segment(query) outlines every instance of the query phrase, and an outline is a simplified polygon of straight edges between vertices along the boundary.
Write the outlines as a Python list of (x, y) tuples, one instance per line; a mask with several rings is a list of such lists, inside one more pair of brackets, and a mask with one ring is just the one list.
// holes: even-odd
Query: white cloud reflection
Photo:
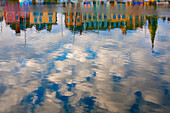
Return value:
[[(32, 106), (35, 106), (34, 111), (41, 113), (64, 112), (65, 109), (72, 110), (75, 112), (83, 112), (85, 108), (92, 110), (91, 112), (109, 112), (124, 113), (130, 110), (132, 106), (136, 103), (138, 97), (141, 102), (137, 103), (139, 108), (143, 112), (149, 112), (151, 108), (155, 112), (165, 113), (169, 108), (169, 102), (165, 99), (169, 97), (169, 92), (166, 96), (164, 89), (169, 91), (169, 86), (170, 78), (169, 74), (170, 64), (169, 44), (168, 33), (169, 25), (164, 26), (160, 25), (160, 38), (163, 37), (165, 41), (156, 41), (159, 47), (156, 44), (156, 53), (151, 53), (151, 44), (149, 31), (145, 36), (145, 30), (130, 33), (125, 36), (122, 35), (120, 31), (112, 30), (109, 35), (105, 35), (109, 31), (103, 31), (98, 34), (90, 32), (85, 33), (82, 35), (76, 35), (74, 43), (73, 42), (73, 34), (67, 29), (64, 30), (64, 37), (62, 37), (61, 32), (48, 33), (44, 31), (41, 33), (36, 33), (35, 30), (28, 30), (27, 38), (27, 43), (24, 47), (23, 41), (13, 35), (7, 26), (1, 34), (0, 51), (1, 52), (0, 59), (2, 59), (0, 62), (0, 88), (2, 83), (7, 88), (0, 97), (0, 112), (18, 112), (24, 110), (29, 110), (33, 109)], [(36, 93), (39, 87), (43, 87), (45, 91), (40, 104), (35, 104), (39, 97)], [(142, 92), (142, 97), (135, 96), (135, 92), (139, 91)], [(52, 89), (48, 88), (53, 84), (57, 84), (59, 88), (55, 90), (56, 86)], [(32, 94), (31, 102), (23, 99)], [(85, 97), (89, 99), (90, 103), (82, 101)], [(42, 83), (43, 79), (47, 79), (49, 83)], [(58, 97), (56, 96), (56, 92), (59, 92)], [(23, 105), (20, 104), (24, 100)], [(92, 106), (88, 108), (88, 104)], [(58, 28), (54, 29), (57, 31)], [(93, 101), (95, 101), (93, 106)]]

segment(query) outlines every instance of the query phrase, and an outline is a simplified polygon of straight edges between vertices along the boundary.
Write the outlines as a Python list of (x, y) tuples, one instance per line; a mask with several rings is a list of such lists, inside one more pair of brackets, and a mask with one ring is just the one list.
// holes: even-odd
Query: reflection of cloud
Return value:
[[(0, 100), (0, 106), (2, 113), (6, 110), (12, 111), (18, 109), (26, 109), (25, 106), (29, 106), (30, 108), (34, 108), (34, 112), (63, 112), (67, 109), (76, 112), (82, 112), (82, 110), (104, 112), (127, 112), (136, 102), (137, 97), (134, 93), (139, 91), (142, 93), (142, 97), (140, 101), (144, 103), (138, 105), (140, 109), (140, 111), (143, 106), (148, 113), (150, 109), (154, 108), (154, 111), (158, 111), (162, 112), (164, 108), (168, 109), (168, 103), (165, 99), (170, 95), (168, 94), (170, 77), (168, 76), (169, 72), (169, 41), (167, 33), (161, 34), (162, 30), (160, 28), (160, 38), (162, 37), (168, 41), (159, 41), (159, 47), (156, 47), (157, 52), (162, 52), (160, 55), (152, 54), (150, 50), (150, 35), (146, 34), (144, 37), (145, 31), (139, 31), (127, 34), (124, 38), (118, 30), (114, 30), (107, 36), (103, 30), (101, 34), (89, 33), (80, 36), (76, 35), (75, 43), (72, 45), (72, 35), (68, 30), (64, 30), (64, 37), (61, 37), (61, 33), (36, 33), (32, 30), (28, 30), (28, 38), (26, 48), (21, 44), (24, 43), (16, 38), (16, 37), (12, 39), (13, 35), (8, 34), (9, 38), (4, 37), (8, 33), (4, 31), (1, 39), (5, 44), (0, 45), (2, 56), (7, 56), (0, 63), (0, 82), (4, 84), (7, 88), (1, 95)], [(89, 58), (90, 54), (95, 54), (95, 57)], [(157, 109), (153, 106), (160, 105)], [(29, 103), (26, 98), (32, 100)], [(41, 96), (41, 89), (43, 89), (43, 93)], [(2, 50), (8, 47), (7, 51)], [(22, 100), (24, 104), (20, 105)], [(153, 105), (147, 105), (147, 103), (151, 104)], [(34, 104), (37, 102), (38, 100), (38, 104)]]

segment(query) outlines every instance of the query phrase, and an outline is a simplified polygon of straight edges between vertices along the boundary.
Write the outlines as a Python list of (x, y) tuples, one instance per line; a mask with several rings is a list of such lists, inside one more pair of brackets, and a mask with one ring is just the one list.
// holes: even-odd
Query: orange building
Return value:
[(57, 19), (56, 16), (56, 12), (30, 12), (30, 24), (36, 24), (51, 23), (56, 23)]

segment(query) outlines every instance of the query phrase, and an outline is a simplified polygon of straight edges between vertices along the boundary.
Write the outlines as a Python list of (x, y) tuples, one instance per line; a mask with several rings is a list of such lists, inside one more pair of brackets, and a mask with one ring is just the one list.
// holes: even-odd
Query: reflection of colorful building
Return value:
[(6, 4), (6, 9), (4, 13), (5, 20), (6, 24), (10, 24), (10, 27), (16, 31), (16, 33), (20, 33), (20, 5), (17, 3), (9, 2), (11, 3)]
[(52, 28), (52, 24), (56, 24), (57, 20), (56, 16), (56, 12), (30, 12), (30, 24), (35, 25), (36, 25), (36, 29), (39, 30), (45, 29), (47, 26), (47, 30), (50, 31), (51, 31)]
[(152, 50), (154, 47), (154, 41), (156, 33), (158, 22), (158, 21), (157, 17), (149, 16), (150, 17), (146, 17), (148, 21), (148, 25), (149, 23), (148, 27), (151, 37), (152, 46)]
[(0, 0), (0, 6), (5, 6), (6, 2), (6, 0)]
[(111, 14), (111, 22), (122, 22), (127, 21), (127, 15), (123, 15), (115, 14)]
[(82, 20), (81, 13), (77, 12), (66, 12), (65, 15), (65, 19), (66, 17), (65, 21), (66, 25), (71, 26), (76, 25), (74, 26), (78, 26), (82, 25)]
[(43, 0), (36, 0), (36, 3), (43, 3), (45, 1)]
[(75, 18), (76, 20), (76, 16), (72, 16), (77, 13), (72, 14), (71, 12), (67, 12), (65, 17), (65, 21), (66, 27), (76, 26), (82, 26), (77, 28), (80, 28), (86, 30), (106, 30), (111, 31), (109, 30), (115, 28), (119, 28), (121, 29), (123, 34), (126, 34), (126, 31), (129, 30), (134, 30), (139, 27), (142, 28), (142, 27), (146, 22), (146, 20), (144, 16), (134, 16), (136, 15), (131, 16), (123, 14), (124, 15), (116, 14), (98, 13), (83, 13), (78, 15), (83, 15), (79, 17), (80, 21), (80, 23), (76, 23)]
[(82, 14), (78, 12), (66, 12), (65, 15), (65, 23), (66, 27), (68, 27), (72, 30), (77, 31), (75, 30), (80, 30), (81, 33), (82, 29)]
[(35, 4), (53, 4), (57, 3), (58, 0), (32, 0), (32, 3)]
[(19, 0), (20, 3), (28, 3), (32, 2), (32, 0)]
[(4, 21), (3, 20), (3, 17), (4, 13), (2, 12), (0, 12), (0, 22)]
[(131, 15), (133, 16), (128, 16), (127, 25), (128, 29), (130, 30), (134, 30), (138, 27), (142, 28), (143, 25), (146, 24), (146, 18), (143, 16), (135, 15)]
[(144, 5), (144, 0), (132, 0), (133, 6), (136, 5)]
[(29, 27), (31, 27), (29, 24), (29, 20), (30, 16), (29, 12), (22, 12), (20, 6), (20, 5), (21, 4), (17, 3), (9, 2), (11, 3), (6, 4), (6, 8), (4, 13), (5, 21), (7, 25), (10, 25), (11, 29), (15, 30), (16, 34), (20, 33), (20, 30), (24, 30)]
[(150, 5), (154, 5), (155, 4), (157, 0), (127, 0), (127, 6), (131, 6), (140, 5), (147, 5), (145, 6)]
[(30, 12), (30, 22), (31, 24), (35, 24), (50, 23), (56, 23), (56, 12)]
[(169, 18), (168, 16), (167, 21), (170, 21), (170, 17)]

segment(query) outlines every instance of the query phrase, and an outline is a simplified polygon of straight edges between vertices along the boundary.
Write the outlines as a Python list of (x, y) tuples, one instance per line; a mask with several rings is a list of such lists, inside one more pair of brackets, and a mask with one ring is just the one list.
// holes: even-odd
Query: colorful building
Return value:
[(48, 31), (51, 31), (52, 27), (52, 24), (56, 24), (57, 20), (57, 13), (55, 12), (30, 12), (30, 24), (35, 25), (36, 25), (36, 29), (39, 30), (41, 30), (47, 28)]

